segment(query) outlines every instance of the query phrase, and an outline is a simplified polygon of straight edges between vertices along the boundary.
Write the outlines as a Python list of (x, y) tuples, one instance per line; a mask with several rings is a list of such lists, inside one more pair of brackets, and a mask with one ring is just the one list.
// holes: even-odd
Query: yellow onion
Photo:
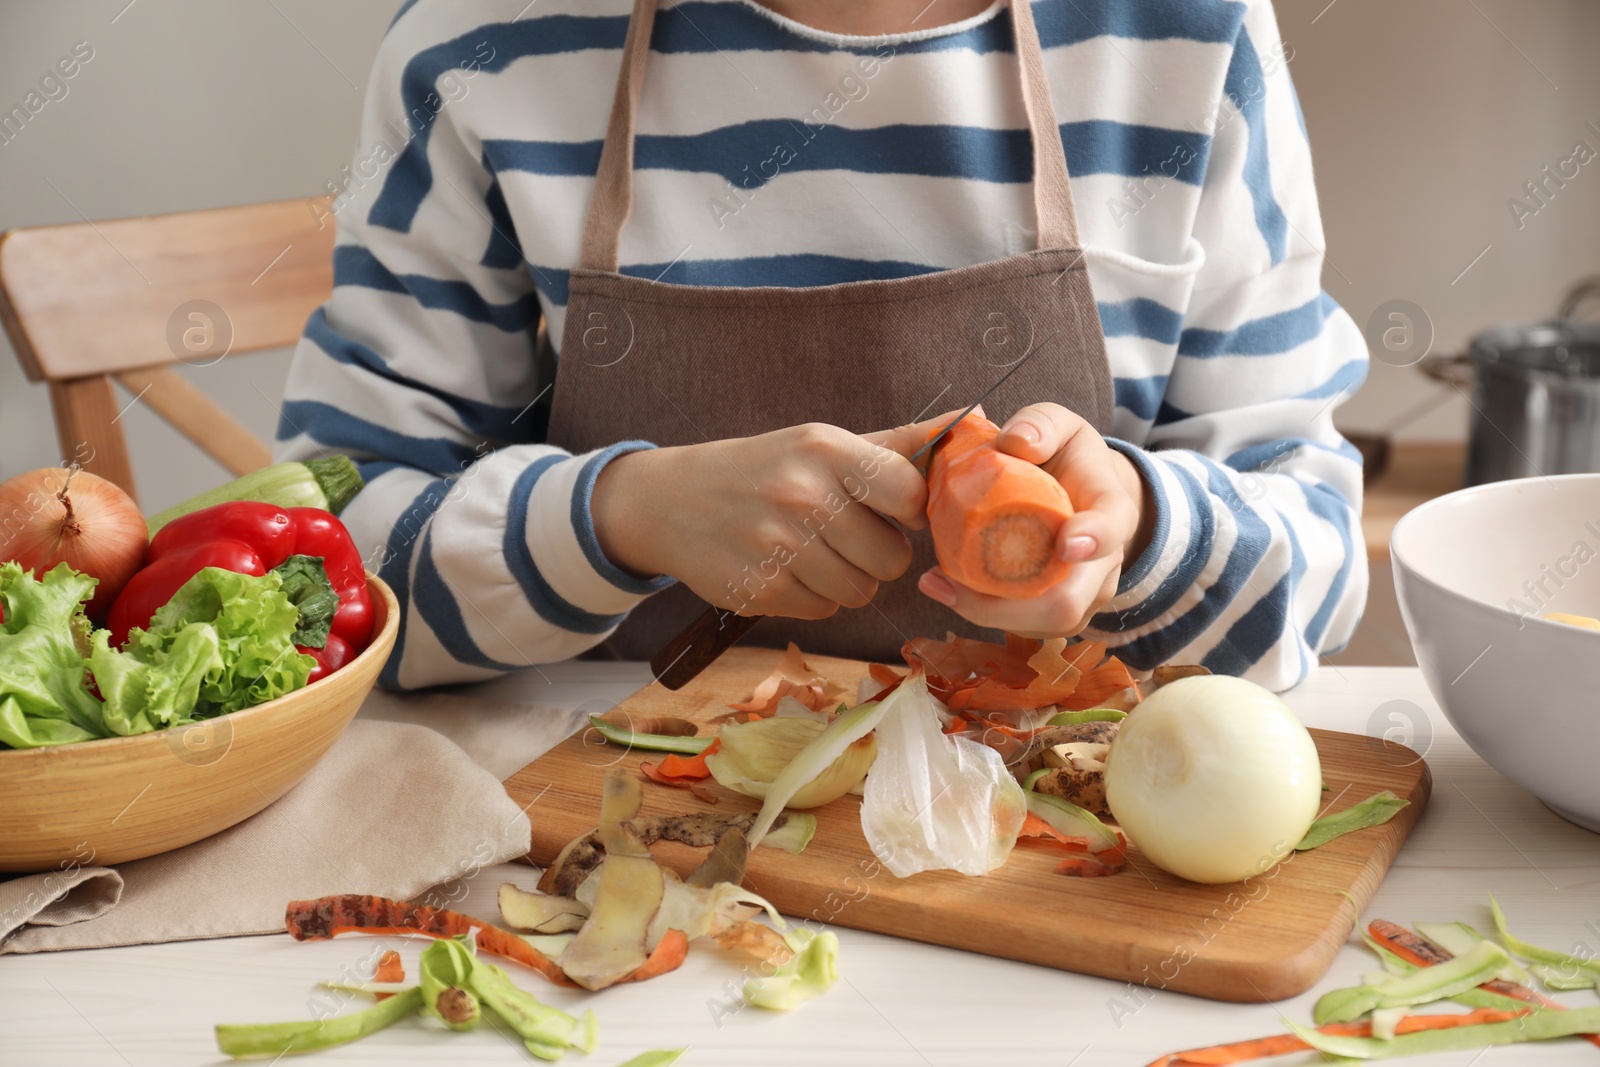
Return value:
[(87, 611), (91, 619), (101, 619), (125, 584), (143, 564), (148, 541), (147, 527), (137, 504), (116, 484), (76, 468), (45, 468), (20, 474), (0, 485), (0, 562), (13, 561), (40, 577), (61, 562), (98, 582)]
[[(718, 729), (719, 749), (706, 759), (707, 767), (722, 786), (759, 799), (764, 798), (773, 781), (803, 749), (827, 729), (827, 723), (818, 718), (777, 716), (744, 723), (729, 722)], [(799, 809), (817, 807), (843, 796), (863, 780), (876, 755), (876, 734), (868, 733), (850, 744), (830, 765), (797, 792), (784, 806)]]

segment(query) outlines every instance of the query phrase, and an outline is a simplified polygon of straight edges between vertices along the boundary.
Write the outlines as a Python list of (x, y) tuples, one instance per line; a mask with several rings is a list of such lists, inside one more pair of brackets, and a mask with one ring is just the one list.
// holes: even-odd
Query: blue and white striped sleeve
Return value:
[(1282, 691), (1301, 680), (1323, 652), (1343, 647), (1359, 620), (1367, 594), (1367, 563), (1360, 525), (1362, 466), (1360, 455), (1334, 428), (1333, 411), (1366, 378), (1366, 343), (1350, 317), (1322, 290), (1323, 240), (1305, 133), (1270, 3), (1253, 2), (1235, 41), (1193, 232), (1207, 256), (1183, 315), (1183, 330), (1159, 414), (1142, 442), (1111, 442), (1135, 462), (1152, 490), (1157, 514), (1149, 550), (1124, 569), (1116, 597), (1089, 629), (1136, 667), (1192, 661)]
[[(334, 202), (337, 236), (332, 297), (309, 318), (292, 363), (275, 449), (281, 460), (341, 451), (356, 458), (368, 483), (341, 515), (371, 567), (393, 588), (402, 608), (399, 641), (379, 681), (391, 690), (479, 679), (535, 663), (564, 660), (602, 641), (633, 605), (671, 580), (640, 580), (617, 569), (601, 553), (589, 515), (589, 495), (601, 467), (617, 454), (651, 445), (633, 440), (577, 457), (543, 442), (536, 399), (552, 383), (540, 380), (532, 343), (540, 306), (504, 213), (495, 211), (494, 186), (451, 106), (468, 74), (450, 62), (431, 87), (407, 82), (408, 61), (417, 49), (401, 25), (386, 38), (373, 71), (355, 162)], [(371, 217), (372, 199), (387, 184), (419, 183), (417, 168), (431, 169), (431, 187), (404, 224)]]

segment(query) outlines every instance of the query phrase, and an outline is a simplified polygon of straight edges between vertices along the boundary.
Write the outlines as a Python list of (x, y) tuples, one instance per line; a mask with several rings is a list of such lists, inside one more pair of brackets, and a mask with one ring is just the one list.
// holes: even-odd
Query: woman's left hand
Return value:
[(1148, 505), (1149, 491), (1133, 462), (1108, 446), (1099, 433), (1081, 417), (1058, 404), (1044, 403), (1022, 408), (1004, 425), (996, 446), (1002, 451), (1038, 464), (1057, 478), (1067, 491), (1076, 512), (1062, 527), (1055, 548), (1062, 558), (1075, 564), (1065, 579), (1035, 599), (1015, 600), (980, 593), (953, 580), (936, 566), (919, 578), (919, 590), (974, 623), (1024, 636), (1045, 638), (1076, 635), (1114, 598), (1125, 560), (1136, 559), (1148, 543), (1154, 508)]

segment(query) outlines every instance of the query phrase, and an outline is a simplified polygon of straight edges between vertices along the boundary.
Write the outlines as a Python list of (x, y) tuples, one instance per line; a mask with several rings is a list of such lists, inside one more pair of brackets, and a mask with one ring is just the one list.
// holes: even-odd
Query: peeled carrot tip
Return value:
[(939, 562), (950, 578), (980, 592), (1015, 599), (1032, 599), (1062, 580), (1072, 567), (1055, 550), (1061, 526), (1074, 513), (1069, 497), (1056, 478), (1035, 464), (997, 449), (998, 427), (987, 420), (970, 415), (951, 431), (943, 446), (932, 455), (928, 471), (928, 520)]

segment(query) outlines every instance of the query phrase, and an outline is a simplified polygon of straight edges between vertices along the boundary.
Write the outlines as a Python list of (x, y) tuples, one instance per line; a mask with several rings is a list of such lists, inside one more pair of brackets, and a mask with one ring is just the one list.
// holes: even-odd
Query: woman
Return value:
[[(1320, 290), (1321, 234), (1305, 136), (1269, 2), (1068, 0), (660, 0), (542, 0), (537, 4), (408, 0), (388, 32), (373, 72), (356, 164), (330, 187), (338, 229), (334, 296), (309, 320), (288, 384), (278, 452), (286, 458), (339, 449), (359, 456), (369, 484), (343, 516), (406, 610), (384, 684), (402, 688), (476, 678), (605, 646), (614, 654), (645, 659), (709, 602), (765, 619), (749, 640), (890, 660), (907, 637), (944, 631), (1095, 636), (1136, 667), (1190, 660), (1285, 689), (1355, 628), (1365, 596), (1358, 455), (1333, 429), (1332, 411), (1365, 377), (1365, 348), (1351, 320)], [(1032, 357), (984, 402), (1006, 449), (1056, 473), (1078, 506), (1056, 549), (1076, 565), (1067, 580), (1034, 600), (1002, 601), (959, 586), (938, 569), (922, 530), (926, 485), (907, 455), (1030, 352)]]

